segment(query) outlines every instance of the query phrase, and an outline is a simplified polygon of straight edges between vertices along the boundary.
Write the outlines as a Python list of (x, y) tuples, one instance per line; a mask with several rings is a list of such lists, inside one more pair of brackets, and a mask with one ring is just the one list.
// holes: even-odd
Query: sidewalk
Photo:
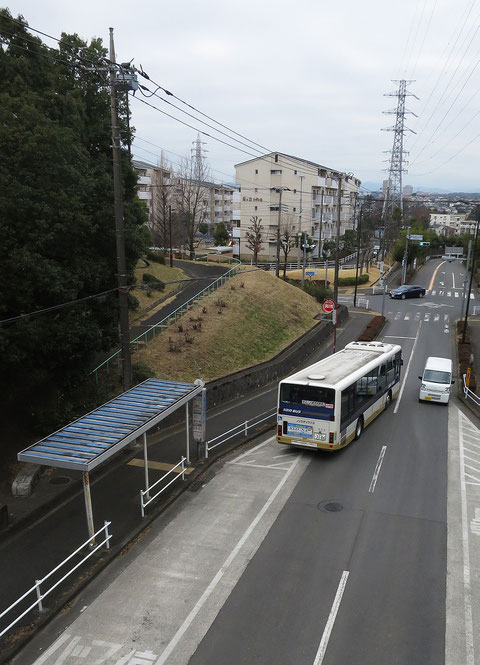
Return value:
[[(83, 494), (78, 474), (68, 470), (46, 469), (30, 497), (17, 498), (0, 493), (0, 504), (7, 505), (15, 529), (2, 534), (0, 549), (0, 567), (2, 574), (0, 585), (1, 612), (32, 586), (34, 580), (42, 577), (86, 540), (87, 534)], [(92, 565), (81, 569), (81, 579), (68, 583), (61, 593), (49, 595), (48, 610), (40, 616), (32, 611), (15, 632), (20, 642), (35, 632), (39, 626), (44, 624), (124, 548), (134, 539), (143, 537), (146, 527), (169, 505), (190, 487), (201, 487), (201, 478), (208, 474), (214, 458), (206, 464), (193, 461), (186, 482), (174, 483), (163, 499), (151, 505), (144, 520), (140, 516), (139, 493), (144, 486), (143, 448), (130, 448), (117, 455), (112, 462), (92, 475), (92, 499), (96, 528), (102, 527), (104, 519), (111, 520), (112, 548), (92, 557)], [(277, 382), (231, 403), (219, 406), (207, 413), (207, 429), (209, 439), (248, 419), (274, 408), (276, 402)], [(176, 464), (185, 450), (185, 432), (177, 427), (167, 431), (160, 431), (149, 437), (149, 462), (151, 484), (164, 475), (164, 464)], [(366, 312), (353, 312), (337, 332), (339, 349), (358, 337), (367, 325), (370, 314)], [(247, 438), (241, 435), (218, 449), (218, 457), (230, 449), (243, 445), (262, 431), (263, 427)], [(331, 338), (308, 360), (309, 364), (333, 352)], [(0, 652), (9, 650), (7, 642), (0, 643)]]

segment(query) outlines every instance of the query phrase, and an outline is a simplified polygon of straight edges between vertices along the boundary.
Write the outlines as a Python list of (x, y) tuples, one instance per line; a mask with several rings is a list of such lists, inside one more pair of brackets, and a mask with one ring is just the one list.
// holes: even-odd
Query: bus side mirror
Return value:
[(454, 384), (455, 382), (455, 380), (453, 380), (452, 379), (451, 384)]
[(422, 376), (417, 377), (421, 380), (422, 380)]

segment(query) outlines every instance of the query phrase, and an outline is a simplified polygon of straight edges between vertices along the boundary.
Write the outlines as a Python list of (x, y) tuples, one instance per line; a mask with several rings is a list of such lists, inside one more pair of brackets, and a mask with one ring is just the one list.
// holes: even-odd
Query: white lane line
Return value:
[(228, 462), (226, 463), (229, 464), (235, 464), (240, 460), (250, 455), (254, 452), (267, 445), (275, 440), (275, 437), (270, 437), (268, 440), (260, 444), (259, 444), (250, 450), (237, 457), (234, 461)]
[(253, 520), (221, 567), (181, 625), (161, 655), (156, 661), (155, 665), (166, 665), (170, 656), (182, 638), (191, 625), (195, 618), (207, 601), (249, 537), (269, 508), (285, 484), (303, 455), (300, 454), (277, 485), (264, 505), (257, 515)]
[(396, 404), (393, 413), (396, 414), (398, 410), (402, 397), (409, 371), (411, 363), (414, 353), (417, 342), (418, 342), (420, 330), (422, 325), (422, 321), (420, 321), (415, 339), (407, 366), (405, 373), (404, 378)]
[(370, 486), (368, 491), (372, 493), (375, 491), (376, 484), (380, 471), (383, 461), (386, 450), (386, 446), (383, 446), (381, 450), (380, 455), (377, 462)]
[(415, 337), (397, 336), (389, 335), (385, 335), (384, 338), (401, 339), (407, 339), (414, 340), (415, 338)]
[(278, 465), (267, 465), (255, 464), (246, 462), (242, 462), (235, 465), (237, 466), (241, 466), (249, 468), (257, 468), (266, 469), (281, 470), (286, 471), (290, 468), (288, 467), (281, 466), (282, 462)]
[(453, 284), (452, 288), (454, 289), (456, 288), (455, 285), (455, 276), (453, 272), (452, 275), (452, 284)]
[(465, 470), (463, 442), (463, 433), (462, 429), (464, 418), (462, 413), (458, 408), (458, 416), (460, 421), (459, 434), (459, 450), (461, 498), (462, 532), (463, 554), (464, 563), (463, 567), (464, 587), (464, 604), (465, 624), (466, 660), (465, 665), (474, 665), (475, 661), (473, 637), (472, 601), (471, 590), (470, 563), (468, 521)]
[(70, 639), (71, 635), (65, 632), (61, 637), (59, 637), (47, 651), (35, 661), (34, 665), (41, 665), (54, 653), (68, 640)]
[(313, 665), (321, 665), (323, 661), (329, 640), (342, 598), (349, 575), (349, 571), (343, 571), (332, 607), (322, 637), (315, 659)]

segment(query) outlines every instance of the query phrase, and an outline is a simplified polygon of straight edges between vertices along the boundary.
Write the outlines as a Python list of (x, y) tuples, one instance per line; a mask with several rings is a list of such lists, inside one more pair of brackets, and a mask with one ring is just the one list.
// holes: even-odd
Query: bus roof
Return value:
[(375, 366), (382, 356), (394, 354), (402, 350), (400, 346), (378, 342), (351, 342), (342, 350), (315, 363), (284, 379), (283, 382), (288, 382), (302, 383), (306, 385), (320, 385), (335, 388), (347, 379), (356, 380), (355, 374), (361, 376)]

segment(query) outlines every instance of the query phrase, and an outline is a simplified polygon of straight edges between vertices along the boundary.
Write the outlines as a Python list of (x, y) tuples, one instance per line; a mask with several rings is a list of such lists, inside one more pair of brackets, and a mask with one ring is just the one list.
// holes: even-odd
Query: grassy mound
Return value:
[(159, 379), (191, 381), (200, 376), (208, 381), (269, 359), (277, 354), (316, 323), (314, 316), (320, 312), (320, 305), (309, 295), (297, 288), (261, 270), (249, 270), (238, 275), (217, 291), (206, 298), (179, 321), (134, 355), (133, 361), (150, 367)]

